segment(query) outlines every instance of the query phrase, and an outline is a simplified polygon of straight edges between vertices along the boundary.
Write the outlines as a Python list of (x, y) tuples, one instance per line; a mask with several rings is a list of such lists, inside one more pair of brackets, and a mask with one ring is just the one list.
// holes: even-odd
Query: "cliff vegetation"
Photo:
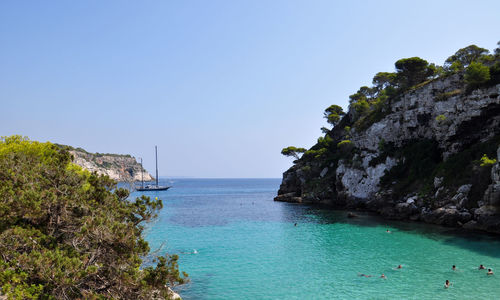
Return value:
[(500, 232), (500, 178), (498, 161), (500, 153), (500, 47), (491, 52), (474, 44), (459, 50), (448, 58), (442, 66), (431, 64), (419, 57), (403, 58), (395, 62), (395, 71), (375, 73), (371, 86), (362, 86), (349, 97), (350, 103), (347, 113), (339, 105), (332, 105), (325, 110), (324, 117), (331, 127), (322, 129), (324, 135), (308, 150), (292, 146), (286, 147), (282, 153), (296, 158), (292, 167), (284, 173), (282, 184), (275, 200), (282, 201), (326, 204), (341, 208), (373, 210), (389, 218), (418, 220), (446, 225)]

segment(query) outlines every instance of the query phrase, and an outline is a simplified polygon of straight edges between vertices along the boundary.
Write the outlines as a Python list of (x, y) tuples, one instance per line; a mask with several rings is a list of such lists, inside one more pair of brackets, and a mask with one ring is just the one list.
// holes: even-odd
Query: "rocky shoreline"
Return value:
[[(500, 234), (500, 184), (500, 164), (496, 163), (492, 168), (491, 173), (492, 182), (488, 187), (484, 196), (484, 201), (480, 202), (478, 208), (468, 209), (464, 207), (472, 186), (469, 184), (460, 186), (453, 197), (445, 204), (436, 208), (430, 207), (425, 204), (424, 198), (415, 195), (411, 195), (404, 200), (398, 201), (388, 201), (384, 192), (377, 192), (372, 199), (358, 199), (354, 198), (348, 199), (344, 202), (334, 201), (304, 201), (296, 192), (282, 193), (275, 197), (274, 200), (278, 201), (294, 203), (320, 203), (329, 207), (349, 211), (348, 216), (357, 217), (351, 211), (356, 210), (373, 212), (387, 219), (394, 220), (408, 220), (433, 224), (451, 227), (460, 227), (469, 230), (477, 230)], [(440, 178), (435, 178), (435, 187), (438, 191), (441, 186), (441, 182)], [(497, 161), (500, 161), (500, 147), (498, 147)]]
[[(489, 186), (484, 196), (484, 201), (480, 203), (480, 207), (470, 210), (463, 207), (467, 200), (467, 198), (472, 186), (469, 184), (461, 186), (453, 197), (451, 201), (441, 207), (433, 209), (425, 205), (424, 199), (416, 195), (410, 196), (403, 202), (389, 201), (385, 198), (383, 192), (377, 193), (373, 198), (368, 200), (358, 199), (352, 199), (342, 206), (332, 204), (331, 206), (337, 209), (350, 210), (358, 210), (374, 212), (385, 218), (395, 220), (405, 220), (418, 221), (451, 227), (462, 227), (465, 229), (486, 231), (500, 234), (500, 210), (498, 209), (500, 198), (500, 164), (496, 162), (491, 171), (492, 182)], [(279, 201), (299, 203), (303, 203), (302, 198), (292, 193), (278, 195), (274, 200)], [(441, 182), (440, 178), (435, 178), (435, 187), (438, 191), (441, 186)], [(500, 162), (500, 148), (499, 146), (497, 157)]]

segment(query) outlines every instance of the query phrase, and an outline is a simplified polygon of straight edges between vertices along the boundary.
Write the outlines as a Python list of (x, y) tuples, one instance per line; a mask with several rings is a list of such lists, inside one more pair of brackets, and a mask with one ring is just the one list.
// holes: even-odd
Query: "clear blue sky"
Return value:
[(500, 39), (500, 1), (258, 1), (254, 0), (198, 1), (19, 1), (0, 1), (0, 135), (22, 134), (35, 140), (56, 142), (81, 147), (93, 152), (127, 153), (144, 158), (146, 168), (154, 170), (154, 144), (160, 147), (160, 175), (206, 177), (280, 177), (293, 161), (280, 155), (281, 148), (290, 145), (312, 147), (326, 123), (321, 114), (328, 105), (338, 104), (347, 109), (348, 97), (360, 86), (369, 84), (377, 71), (393, 71), (393, 63), (400, 58), (417, 56), (439, 64), (461, 47), (474, 44), (493, 50)]

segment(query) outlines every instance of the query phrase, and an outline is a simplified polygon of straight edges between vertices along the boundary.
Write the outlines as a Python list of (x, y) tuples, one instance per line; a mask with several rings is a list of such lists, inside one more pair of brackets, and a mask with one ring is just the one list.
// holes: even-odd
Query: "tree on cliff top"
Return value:
[(401, 88), (405, 89), (411, 87), (424, 81), (434, 74), (434, 68), (429, 67), (429, 63), (425, 60), (418, 57), (410, 57), (412, 58), (407, 58), (396, 61), (395, 66), (397, 73), (397, 80)]
[(395, 86), (396, 84), (396, 78), (397, 74), (392, 72), (378, 72), (374, 77), (372, 81), (373, 84), (378, 91), (380, 91), (390, 86)]
[(341, 107), (337, 105), (330, 105), (324, 112), (324, 116), (327, 120), (327, 122), (334, 126), (340, 121), (341, 117), (342, 116), (346, 114), (343, 111), (342, 107)]
[(304, 148), (300, 148), (293, 146), (288, 146), (290, 147), (283, 148), (281, 152), (283, 155), (288, 156), (295, 157), (293, 158), (300, 159), (299, 154), (306, 152), (306, 149)]
[(453, 55), (447, 58), (444, 64), (445, 69), (449, 71), (453, 71), (454, 72), (462, 70), (469, 66), (473, 62), (481, 61), (479, 60), (488, 54), (489, 50), (479, 47), (475, 45), (470, 45), (460, 49)]
[(185, 282), (178, 269), (176, 255), (159, 257), (157, 266), (150, 266), (141, 270), (142, 258), (149, 254), (149, 246), (142, 236), (143, 224), (154, 218), (162, 206), (162, 201), (143, 196), (132, 201), (128, 199), (128, 191), (116, 188), (116, 183), (105, 176), (90, 173), (71, 163), (70, 153), (50, 143), (37, 143), (18, 136), (0, 138), (0, 286), (3, 294), (15, 299), (77, 299), (103, 299), (107, 298), (134, 299), (168, 298), (169, 294), (167, 287)]

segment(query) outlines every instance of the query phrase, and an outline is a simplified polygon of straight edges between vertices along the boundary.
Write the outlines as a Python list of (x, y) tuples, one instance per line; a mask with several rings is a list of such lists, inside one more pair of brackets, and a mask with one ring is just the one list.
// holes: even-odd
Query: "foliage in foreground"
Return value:
[(78, 298), (105, 299), (109, 298), (132, 299), (168, 298), (167, 287), (183, 283), (187, 274), (182, 277), (178, 269), (176, 255), (159, 257), (157, 266), (141, 269), (142, 258), (150, 253), (148, 243), (142, 238), (143, 224), (153, 218), (162, 207), (162, 201), (143, 196), (132, 201), (127, 200), (128, 190), (116, 189), (116, 183), (107, 177), (90, 173), (71, 163), (71, 154), (50, 143), (39, 143), (17, 136), (0, 138), (0, 281), (1, 293), (13, 299), (73, 299)]

